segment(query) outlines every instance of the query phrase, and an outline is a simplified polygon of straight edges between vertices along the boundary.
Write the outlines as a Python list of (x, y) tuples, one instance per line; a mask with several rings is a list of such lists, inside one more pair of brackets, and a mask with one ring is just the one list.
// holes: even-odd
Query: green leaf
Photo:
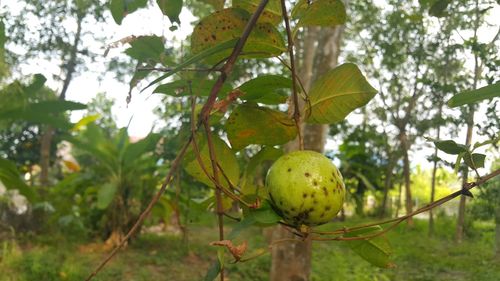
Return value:
[[(192, 52), (196, 54), (229, 41), (240, 38), (247, 23), (250, 17), (249, 13), (243, 10), (234, 8), (229, 8), (214, 13), (202, 19), (195, 27), (191, 37)], [(270, 24), (265, 23), (261, 24), (257, 23), (252, 31), (242, 51), (241, 57), (252, 58), (264, 58), (277, 56), (287, 50), (282, 37), (278, 30)], [(230, 50), (216, 54), (205, 60), (211, 64), (219, 62), (230, 55)]]
[(84, 117), (80, 119), (77, 123), (74, 124), (71, 130), (74, 131), (78, 131), (80, 130), (89, 124), (94, 122), (101, 117), (100, 116), (99, 114), (94, 114), (92, 115), (84, 116)]
[(347, 18), (346, 13), (345, 5), (339, 0), (320, 0), (314, 1), (309, 5), (306, 0), (300, 0), (295, 6), (291, 14), (293, 19), (299, 19), (297, 26), (318, 26), (329, 27), (344, 24)]
[(106, 209), (110, 204), (112, 202), (117, 191), (117, 187), (116, 185), (111, 183), (109, 183), (102, 185), (99, 189), (97, 195), (97, 208), (102, 209)]
[(42, 113), (51, 113), (69, 111), (86, 109), (87, 107), (86, 105), (81, 103), (63, 100), (50, 100), (46, 101), (43, 101), (31, 104), (30, 103), (29, 110), (36, 111)]
[(447, 6), (451, 3), (451, 0), (436, 0), (429, 9), (429, 15), (436, 17), (442, 17), (446, 15), (446, 10)]
[(331, 70), (314, 82), (309, 92), (310, 106), (306, 107), (306, 116), (308, 116), (307, 123), (329, 124), (342, 121), (348, 114), (356, 109), (365, 105), (374, 97), (377, 92), (368, 82), (356, 65), (351, 63), (345, 63)]
[(167, 78), (180, 71), (184, 68), (190, 65), (198, 62), (207, 57), (217, 54), (226, 50), (234, 48), (235, 45), (238, 40), (237, 39), (233, 39), (217, 46), (212, 48), (207, 49), (200, 52), (183, 60), (183, 63), (179, 64), (169, 72), (166, 73), (160, 77), (156, 79), (146, 86), (142, 91), (146, 90), (153, 85)]
[[(193, 95), (198, 96), (208, 96), (217, 80), (211, 80), (206, 77), (198, 78), (177, 80), (172, 82), (160, 85), (152, 93), (157, 93), (164, 94), (176, 97), (188, 96), (190, 95), (189, 88), (189, 83), (191, 83), (191, 88)], [(218, 96), (223, 97), (227, 95), (231, 91), (231, 87), (227, 84), (223, 84)]]
[(154, 150), (160, 138), (160, 135), (151, 133), (145, 138), (137, 142), (130, 144), (126, 147), (122, 158), (124, 163), (131, 163), (133, 162), (146, 152)]
[(448, 106), (452, 108), (467, 104), (476, 103), (486, 99), (491, 99), (496, 97), (500, 97), (500, 82), (480, 88), (475, 90), (463, 92), (456, 95), (451, 98), (448, 102)]
[(225, 127), (229, 141), (234, 149), (239, 150), (250, 144), (273, 145), (283, 144), (295, 138), (297, 134), (297, 130), (294, 121), (288, 117), (285, 113), (267, 108), (253, 105), (243, 104), (234, 109), (227, 122)]
[[(267, 4), (263, 12), (259, 18), (257, 23), (269, 23), (275, 25), (281, 22), (282, 18), (281, 5), (280, 0), (270, 0)], [(231, 5), (235, 8), (240, 8), (245, 10), (253, 14), (261, 1), (259, 0), (233, 0)]]
[(235, 224), (231, 231), (226, 238), (231, 240), (236, 238), (244, 231), (250, 228), (256, 224), (255, 220), (253, 218), (249, 217), (246, 217), (236, 224)]
[(244, 218), (236, 225), (228, 236), (228, 239), (233, 239), (237, 237), (241, 232), (249, 228), (254, 225), (262, 227), (267, 227), (275, 225), (282, 219), (272, 208), (268, 201), (264, 200), (261, 205), (258, 209), (243, 208)]
[(266, 199), (258, 209), (249, 209), (249, 211), (246, 215), (247, 218), (251, 218), (252, 219), (257, 223), (261, 225), (268, 226), (273, 225), (279, 222), (282, 218), (273, 210), (271, 206), (267, 200)]
[(14, 163), (3, 158), (0, 158), (0, 182), (5, 186), (7, 190), (18, 190), (20, 194), (24, 196), (28, 201), (32, 203), (37, 201), (38, 197), (35, 191), (22, 180), (21, 176), (16, 167)]
[(35, 103), (28, 104), (27, 106), (19, 106), (0, 112), (0, 120), (4, 119), (9, 120), (24, 120), (36, 123), (47, 124), (60, 128), (71, 128), (72, 125), (62, 116), (54, 116), (53, 113), (63, 112), (69, 110), (78, 110), (85, 109), (86, 105), (79, 103), (61, 100), (50, 100), (46, 101), (42, 101)]
[[(392, 266), (390, 259), (392, 252), (389, 242), (385, 236), (379, 236), (363, 240), (356, 240), (346, 241), (348, 246), (356, 253), (364, 259), (374, 265), (378, 267), (387, 268)], [(379, 225), (375, 226), (350, 232), (344, 235), (344, 237), (360, 237), (372, 235), (383, 230)]]
[(277, 159), (281, 156), (283, 155), (283, 150), (275, 148), (270, 146), (267, 146), (262, 148), (259, 152), (252, 157), (248, 163), (246, 168), (245, 173), (246, 174), (253, 177), (257, 167), (266, 161), (273, 161)]
[(477, 153), (471, 153), (473, 154), (467, 153), (465, 153), (464, 156), (464, 161), (466, 165), (473, 169), (482, 168), (484, 167), (484, 164), (486, 155)]
[(182, 9), (183, 4), (183, 0), (156, 0), (156, 2), (163, 14), (167, 16), (172, 23), (176, 23), (180, 24), (179, 15)]
[(164, 49), (163, 38), (156, 36), (141, 36), (131, 42), (130, 43), (131, 47), (124, 52), (131, 57), (140, 61), (145, 61), (152, 60), (156, 62), (161, 62), (161, 57), (165, 50)]
[(240, 98), (243, 100), (266, 104), (280, 104), (285, 102), (287, 98), (287, 94), (278, 92), (278, 90), (285, 89), (291, 89), (292, 85), (292, 80), (288, 78), (278, 75), (262, 75), (248, 81), (243, 84), (237, 88), (244, 93)]
[(497, 136), (492, 139), (487, 140), (482, 142), (476, 142), (473, 147), (476, 149), (483, 146), (490, 144), (495, 144), (499, 142), (500, 140), (500, 132)]
[[(237, 185), (239, 181), (239, 165), (233, 151), (228, 147), (226, 143), (216, 136), (212, 136), (213, 143), (218, 163), (222, 168), (224, 172), (233, 185)], [(192, 145), (187, 152), (183, 163), (185, 171), (197, 180), (211, 187), (215, 187), (214, 184), (203, 171), (196, 158), (195, 152)], [(211, 175), (213, 175), (213, 170), (210, 158), (209, 149), (206, 138), (203, 134), (198, 134), (196, 139), (202, 162), (207, 171)], [(230, 187), (223, 175), (219, 172), (219, 180), (222, 185), (227, 188)]]
[(222, 267), (218, 258), (212, 265), (207, 272), (203, 280), (206, 281), (212, 281), (216, 279), (220, 272), (222, 268)]
[(465, 145), (459, 144), (452, 140), (434, 140), (433, 142), (438, 149), (448, 154), (456, 155), (467, 151), (467, 147)]
[(247, 195), (250, 194), (255, 194), (256, 189), (253, 183), (256, 176), (256, 170), (263, 162), (268, 161), (273, 161), (277, 159), (283, 155), (283, 150), (268, 146), (267, 146), (262, 148), (259, 152), (252, 157), (246, 166), (243, 179), (242, 188), (243, 194)]
[(129, 14), (132, 13), (138, 9), (146, 6), (147, 4), (147, 0), (111, 0), (110, 5), (110, 9), (112, 16), (116, 23), (120, 25), (121, 24), (124, 17)]
[(30, 84), (26, 87), (24, 88), (24, 92), (28, 95), (33, 96), (37, 94), (43, 87), (47, 79), (46, 79), (44, 75), (38, 73), (34, 75), (32, 80)]
[(454, 169), (454, 173), (458, 173), (460, 166), (462, 160), (466, 152), (462, 152), (458, 154), (456, 160), (455, 159)]

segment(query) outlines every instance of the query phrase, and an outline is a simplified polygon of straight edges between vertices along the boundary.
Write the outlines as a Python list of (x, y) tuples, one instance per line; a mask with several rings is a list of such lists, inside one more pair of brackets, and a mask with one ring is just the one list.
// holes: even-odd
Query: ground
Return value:
[[(476, 222), (466, 241), (458, 246), (453, 243), (454, 224), (453, 219), (438, 219), (436, 238), (428, 238), (426, 220), (417, 220), (415, 229), (409, 230), (403, 225), (388, 235), (393, 247), (395, 268), (381, 269), (372, 266), (357, 256), (340, 242), (319, 242), (314, 245), (312, 280), (366, 281), (371, 280), (400, 280), (429, 281), (433, 280), (474, 281), (500, 281), (500, 261), (494, 259), (493, 252), (494, 227), (492, 223)], [(216, 240), (217, 232), (215, 227), (204, 225), (191, 225), (188, 245), (184, 244), (180, 236), (168, 235), (145, 234), (117, 256), (94, 280), (160, 281), (165, 280), (201, 280), (216, 257), (216, 249), (207, 242)], [(0, 281), (67, 280), (82, 280), (106, 253), (100, 243), (71, 241), (61, 236), (49, 235), (22, 239), (15, 247), (12, 241), (2, 241), (3, 255), (0, 260)], [(267, 280), (270, 261), (270, 256), (266, 254), (256, 259), (241, 264), (228, 264), (231, 259), (227, 256), (228, 280)], [(254, 229), (241, 235), (237, 241), (249, 240), (249, 251), (265, 247), (265, 238), (260, 229)], [(330, 227), (339, 227), (339, 222)]]

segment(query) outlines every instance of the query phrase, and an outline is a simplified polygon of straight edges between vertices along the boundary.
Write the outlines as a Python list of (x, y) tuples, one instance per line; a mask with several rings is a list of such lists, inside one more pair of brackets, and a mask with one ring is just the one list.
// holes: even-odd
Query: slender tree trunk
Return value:
[(385, 217), (387, 213), (387, 207), (388, 195), (392, 185), (393, 169), (394, 169), (395, 161), (394, 153), (390, 154), (388, 152), (389, 156), (387, 167), (385, 172), (384, 189), (384, 193), (382, 202), (381, 206), (380, 215), (381, 218)]
[(402, 189), (402, 185), (400, 182), (398, 190), (398, 197), (396, 205), (396, 208), (395, 217), (398, 217), (399, 216), (399, 212), (401, 207), (401, 197)]
[[(300, 67), (301, 71), (299, 75), (306, 89), (309, 89), (313, 78), (321, 75), (336, 66), (340, 48), (341, 35), (343, 31), (343, 26), (331, 29), (308, 28), (304, 39), (303, 46), (302, 62)], [(282, 243), (278, 244), (272, 248), (272, 260), (270, 276), (271, 281), (291, 280), (298, 281), (305, 281), (310, 280), (312, 249), (312, 242), (310, 239), (300, 240), (298, 239), (294, 242)], [(305, 149), (323, 152), (328, 130), (328, 125), (305, 125), (303, 129), (304, 145)], [(273, 231), (272, 236), (273, 241), (284, 239), (297, 239), (289, 231), (280, 226)], [(288, 149), (295, 150), (299, 148), (296, 141), (288, 145)]]
[[(405, 189), (405, 203), (406, 215), (412, 212), (413, 207), (411, 189), (410, 169), (409, 154), (408, 156), (409, 145), (406, 133), (405, 131), (402, 131), (399, 136), (402, 148), (403, 158), (403, 173)], [(411, 216), (407, 221), (408, 226), (412, 227), (414, 223)]]
[[(45, 131), (42, 135), (41, 139), (40, 154), (40, 166), (41, 170), (40, 175), (40, 184), (45, 187), (49, 185), (49, 179), (50, 159), (52, 142), (55, 130), (52, 126), (48, 126)], [(83, 19), (83, 15), (79, 15), (77, 18), (77, 28), (71, 49), (69, 61), (67, 63), (65, 68), (66, 76), (63, 82), (63, 86), (61, 92), (59, 96), (59, 100), (65, 100), (67, 91), (74, 74), (77, 61), (78, 47), (80, 43), (81, 39), (81, 31)]]
[[(465, 210), (467, 197), (465, 195), (461, 195), (460, 200), (458, 213), (456, 231), (456, 235), (455, 239), (457, 243), (461, 243), (463, 240), (465, 229)], [(471, 143), (473, 130), (473, 126), (474, 114), (473, 107), (469, 105), (467, 116), (467, 127), (466, 144), (468, 147)], [(464, 166), (462, 174), (462, 188), (466, 188), (468, 180), (468, 167)]]
[[(435, 201), (435, 189), (436, 181), (437, 163), (437, 159), (434, 160), (432, 173), (431, 186), (431, 196), (430, 201), (431, 203)], [(433, 237), (434, 233), (434, 220), (433, 209), (429, 209), (429, 230), (428, 235)], [(437, 148), (435, 148), (434, 155), (435, 158), (437, 157), (438, 152)], [(439, 127), (438, 130), (438, 135), (437, 139), (439, 139)]]
[[(434, 156), (433, 162), (433, 166), (431, 184), (431, 196), (430, 201), (431, 203), (435, 201), (435, 193), (436, 179), (436, 175), (438, 167), (438, 150), (436, 146), (434, 151), (433, 158)], [(433, 236), (434, 234), (434, 220), (433, 209), (429, 209), (429, 236)], [(438, 110), (438, 118), (441, 119), (442, 111), (443, 104), (441, 103)], [(441, 127), (442, 126), (438, 125), (436, 138), (439, 139), (440, 137), (440, 131)]]

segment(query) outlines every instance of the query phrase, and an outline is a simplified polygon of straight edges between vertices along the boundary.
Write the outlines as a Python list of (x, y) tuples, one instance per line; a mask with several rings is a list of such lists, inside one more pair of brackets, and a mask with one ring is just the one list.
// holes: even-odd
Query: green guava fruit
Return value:
[(272, 207), (286, 222), (296, 226), (306, 225), (311, 226), (323, 224), (329, 222), (341, 209), (344, 201), (345, 193), (345, 187), (342, 176), (339, 171), (330, 159), (319, 153), (314, 151), (295, 151), (282, 156), (272, 165), (268, 172), (266, 179), (266, 187)]

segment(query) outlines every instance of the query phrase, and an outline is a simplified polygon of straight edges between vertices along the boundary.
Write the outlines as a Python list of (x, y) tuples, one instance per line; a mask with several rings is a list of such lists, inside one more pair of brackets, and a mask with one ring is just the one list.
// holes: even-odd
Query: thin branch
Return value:
[(293, 117), (297, 130), (299, 141), (299, 149), (302, 150), (304, 149), (304, 142), (301, 131), (301, 123), (300, 118), (301, 120), (300, 112), (298, 96), (297, 90), (296, 79), (297, 76), (295, 66), (294, 47), (293, 36), (291, 31), (285, 0), (281, 0), (281, 4), (282, 12), (286, 30), (288, 42), (288, 48), (290, 60), (290, 65), (292, 77), (292, 91), (294, 107), (294, 112)]
[[(251, 206), (235, 194), (230, 191), (225, 189), (220, 183), (215, 180), (213, 176), (209, 173), (201, 157), (201, 153), (197, 143), (196, 137), (195, 114), (196, 96), (192, 92), (191, 84), (189, 81), (188, 85), (189, 91), (191, 98), (191, 125), (192, 145), (194, 152), (196, 158), (199, 165), (203, 172), (208, 178), (215, 186), (215, 187), (220, 189), (229, 197), (235, 201), (241, 202), (243, 204), (248, 207)], [(218, 166), (220, 171), (225, 175), (225, 174), (219, 164)]]
[(261, 0), (256, 10), (246, 25), (242, 35), (238, 41), (231, 54), (223, 67), (222, 67), (220, 76), (214, 85), (207, 100), (200, 113), (200, 119), (198, 120), (198, 124), (202, 124), (203, 120), (208, 120), (211, 110), (216, 100), (218, 92), (219, 92), (231, 71), (248, 38), (258, 19), (262, 13), (269, 0)]
[[(298, 76), (296, 76), (296, 81), (298, 82), (302, 92), (304, 93), (303, 98), (303, 99), (307, 101), (309, 100), (308, 96), (308, 92), (307, 92), (303, 83), (300, 77)], [(276, 57), (280, 62), (292, 72), (292, 69), (290, 65), (282, 58), (278, 56), (279, 57)]]
[[(213, 173), (213, 177), (216, 184), (216, 203), (218, 219), (219, 233), (219, 239), (220, 241), (224, 240), (224, 219), (223, 221), (224, 212), (222, 202), (222, 197), (221, 193), (220, 182), (218, 176), (217, 158), (212, 138), (212, 134), (208, 118), (202, 121), (206, 132), (207, 142)], [(220, 273), (220, 277), (221, 281), (224, 281), (224, 269), (222, 266)]]

